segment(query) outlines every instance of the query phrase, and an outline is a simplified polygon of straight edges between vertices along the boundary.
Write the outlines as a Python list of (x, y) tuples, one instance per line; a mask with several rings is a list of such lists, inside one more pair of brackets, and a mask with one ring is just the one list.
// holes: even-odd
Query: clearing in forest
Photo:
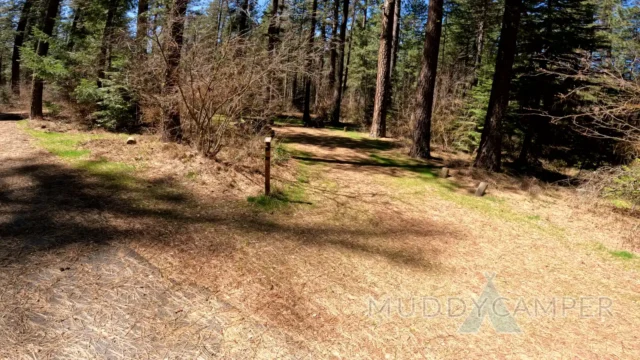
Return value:
[[(0, 299), (0, 358), (420, 358), (640, 358), (640, 263), (633, 217), (579, 203), (570, 190), (505, 176), (473, 174), (462, 159), (438, 153), (442, 160), (427, 163), (408, 159), (398, 141), (371, 140), (359, 132), (283, 125), (277, 127), (276, 164), (273, 171), (277, 193), (273, 198), (260, 197), (261, 175), (202, 158), (175, 144), (161, 144), (154, 136), (140, 136), (136, 145), (126, 145), (126, 138), (112, 134), (80, 132), (0, 120), (0, 285), (4, 290)], [(472, 192), (480, 179), (491, 183), (486, 197), (474, 197)], [(476, 303), (484, 299), (496, 304), (496, 311), (474, 313)], [(451, 178), (438, 178), (440, 166), (452, 167)]]

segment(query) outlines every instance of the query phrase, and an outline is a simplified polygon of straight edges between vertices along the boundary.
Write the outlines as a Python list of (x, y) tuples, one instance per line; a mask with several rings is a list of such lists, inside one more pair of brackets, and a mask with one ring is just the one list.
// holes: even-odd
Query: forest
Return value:
[(19, 98), (30, 104), (30, 118), (42, 118), (43, 106), (55, 114), (63, 110), (86, 124), (118, 131), (135, 131), (143, 127), (156, 129), (168, 141), (179, 141), (195, 146), (204, 154), (215, 157), (239, 119), (258, 124), (288, 113), (300, 113), (305, 126), (318, 127), (343, 123), (357, 124), (374, 138), (390, 136), (407, 139), (412, 157), (429, 158), (432, 145), (473, 154), (476, 167), (497, 171), (505, 163), (522, 171), (553, 167), (595, 168), (630, 164), (638, 155), (639, 124), (637, 115), (638, 31), (639, 8), (635, 2), (622, 0), (516, 0), (383, 1), (285, 1), (257, 2), (253, 0), (177, 1), (75, 1), (2, 0), (0, 78), (4, 103)]
[(462, 359), (511, 358), (640, 359), (640, 0), (0, 0), (0, 289), (0, 359)]

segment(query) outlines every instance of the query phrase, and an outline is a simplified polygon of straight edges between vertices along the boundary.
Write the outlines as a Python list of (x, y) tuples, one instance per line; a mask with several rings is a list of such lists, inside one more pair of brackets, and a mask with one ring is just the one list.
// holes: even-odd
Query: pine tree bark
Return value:
[(100, 48), (100, 54), (98, 58), (98, 62), (97, 83), (98, 87), (102, 87), (102, 80), (105, 76), (105, 72), (107, 69), (107, 64), (111, 62), (109, 61), (111, 44), (114, 28), (114, 19), (118, 4), (118, 0), (110, 0), (108, 3), (107, 15)]
[(354, 26), (356, 18), (356, 3), (354, 3), (353, 10), (351, 17), (352, 21), (352, 25), (349, 31), (347, 55), (346, 62), (342, 84), (342, 89), (343, 95), (346, 91), (351, 57), (351, 53), (353, 42), (353, 38), (356, 26)]
[(517, 35), (521, 16), (521, 0), (506, 0), (495, 70), (491, 93), (480, 145), (474, 166), (491, 171), (499, 171), (501, 166), (502, 134), (502, 122), (507, 110), (512, 72), (516, 48)]
[(337, 49), (338, 26), (340, 9), (340, 0), (334, 0), (332, 27), (330, 43), (329, 67), (329, 71), (327, 77), (327, 83), (328, 89), (334, 89), (336, 78), (337, 60), (338, 56)]
[(178, 90), (178, 69), (181, 58), (181, 53), (184, 40), (184, 26), (188, 0), (173, 0), (171, 11), (170, 35), (166, 38), (167, 44), (165, 44), (166, 52), (166, 59), (165, 82), (163, 90), (163, 94), (168, 98), (168, 105), (164, 115), (163, 124), (163, 141), (180, 142), (182, 138), (181, 121), (179, 109), (179, 103), (175, 97)]
[(479, 77), (478, 73), (482, 62), (482, 54), (484, 50), (485, 35), (486, 31), (487, 19), (487, 15), (489, 4), (489, 0), (483, 0), (482, 5), (482, 13), (481, 18), (478, 24), (477, 34), (476, 35), (475, 52), (473, 68), (473, 75), (472, 84), (473, 86), (477, 85)]
[(33, 4), (33, 0), (25, 0), (17, 27), (14, 41), (11, 65), (11, 88), (14, 94), (19, 95), (20, 93), (20, 49), (24, 43), (25, 33), (31, 9)]
[(137, 15), (136, 30), (136, 40), (141, 49), (143, 53), (146, 53), (147, 47), (147, 39), (149, 28), (149, 0), (139, 0), (138, 3)]
[(313, 60), (310, 54), (313, 54), (317, 17), (317, 0), (312, 0), (311, 20), (311, 24), (307, 41), (308, 50), (306, 63), (305, 88), (304, 100), (303, 119), (303, 124), (307, 127), (312, 125), (311, 116), (311, 77), (308, 75), (312, 72)]
[(249, 0), (243, 0), (240, 11), (238, 23), (238, 31), (240, 36), (243, 36), (247, 34), (249, 30)]
[(76, 39), (78, 35), (78, 28), (82, 18), (82, 14), (81, 5), (77, 4), (73, 11), (74, 14), (71, 27), (69, 33), (67, 44), (67, 51), (73, 51), (75, 44)]
[(340, 121), (341, 106), (342, 98), (342, 83), (344, 71), (345, 55), (345, 49), (347, 26), (349, 11), (349, 0), (343, 0), (343, 7), (338, 46), (337, 72), (333, 91), (333, 95), (331, 117), (331, 124), (338, 125)]
[(269, 21), (268, 30), (268, 51), (270, 52), (274, 51), (275, 47), (279, 40), (279, 28), (277, 18), (278, 17), (279, 1), (277, 0), (272, 0), (272, 7)]
[[(36, 72), (33, 76), (30, 116), (31, 119), (41, 119), (43, 116), (43, 110), (42, 105), (43, 99), (44, 81)], [(52, 36), (53, 31), (60, 4), (60, 0), (49, 0), (48, 3), (46, 12), (43, 21), (41, 31), (47, 36)], [(38, 41), (37, 53), (38, 57), (45, 57), (48, 55), (49, 45), (49, 41)]]
[(413, 126), (413, 142), (410, 152), (410, 156), (420, 158), (430, 158), (431, 123), (437, 70), (440, 41), (442, 33), (443, 0), (431, 0), (429, 3), (428, 14), (428, 19), (422, 58), (422, 65), (416, 90), (415, 110), (412, 116), (411, 122)]
[(394, 17), (396, 0), (386, 0), (384, 6), (384, 10), (382, 14), (381, 31), (379, 45), (377, 74), (376, 91), (374, 101), (374, 107), (373, 118), (370, 132), (370, 136), (374, 138), (382, 137), (386, 137), (386, 126), (387, 100), (391, 85), (390, 82), (390, 68), (392, 60), (392, 48), (394, 24)]

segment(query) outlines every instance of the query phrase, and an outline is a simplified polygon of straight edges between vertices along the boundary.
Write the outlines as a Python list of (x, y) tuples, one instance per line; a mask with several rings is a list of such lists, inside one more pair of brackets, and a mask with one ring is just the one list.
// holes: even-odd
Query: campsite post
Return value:
[(270, 137), (266, 137), (265, 140), (265, 195), (268, 196), (270, 195), (270, 173), (271, 143), (272, 138)]

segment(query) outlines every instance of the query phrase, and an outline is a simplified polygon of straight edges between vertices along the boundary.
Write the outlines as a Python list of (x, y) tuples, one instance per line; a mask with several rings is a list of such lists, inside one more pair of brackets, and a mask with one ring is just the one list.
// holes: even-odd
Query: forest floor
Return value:
[[(397, 140), (370, 140), (362, 133), (332, 129), (309, 129), (283, 124), (275, 129), (282, 142), (274, 149), (281, 164), (273, 167), (277, 197), (260, 197), (260, 174), (235, 171), (174, 145), (160, 143), (154, 136), (137, 136), (137, 145), (125, 145), (126, 137), (103, 133), (84, 133), (59, 127), (55, 124), (18, 122), (5, 113), (0, 119), (0, 287), (0, 358), (400, 358), (640, 358), (640, 264), (637, 219), (603, 206), (580, 201), (573, 190), (503, 175), (486, 175), (469, 170), (465, 158), (442, 153), (440, 161), (424, 162), (408, 159)], [(483, 299), (501, 300), (510, 316), (474, 321), (474, 304)], [(486, 197), (474, 197), (472, 192), (480, 179), (491, 183)], [(440, 166), (453, 168), (450, 179), (438, 178)]]

